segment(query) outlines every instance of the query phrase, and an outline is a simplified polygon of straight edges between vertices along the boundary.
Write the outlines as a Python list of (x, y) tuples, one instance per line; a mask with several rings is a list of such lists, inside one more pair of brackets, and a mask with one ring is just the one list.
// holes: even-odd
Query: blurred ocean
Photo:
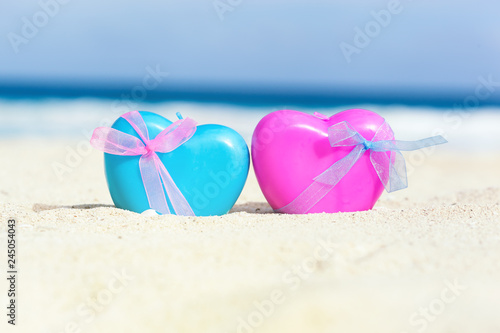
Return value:
[(130, 101), (89, 98), (78, 99), (42, 99), (38, 100), (12, 99), (0, 99), (0, 140), (43, 137), (65, 140), (89, 140), (94, 127), (103, 126), (110, 126), (114, 120), (122, 114), (135, 109), (156, 112), (171, 120), (176, 119), (176, 112), (195, 119), (201, 124), (216, 123), (231, 127), (240, 133), (250, 145), (252, 132), (261, 118), (271, 112), (282, 109), (294, 109), (308, 113), (319, 112), (329, 116), (348, 108), (362, 108), (374, 111), (382, 115), (392, 127), (398, 139), (405, 140), (414, 140), (438, 134), (444, 135), (450, 141), (445, 147), (450, 150), (475, 151), (500, 151), (500, 107), (483, 107), (472, 109), (447, 108), (385, 104), (356, 104), (334, 107), (299, 107), (291, 105), (259, 106), (251, 106), (240, 104), (228, 104), (185, 102), (164, 102), (136, 104)]
[(221, 11), (221, 1), (181, 0), (157, 1), (90, 0), (84, 1), (25, 0), (0, 2), (0, 77), (0, 138), (51, 137), (66, 140), (88, 140), (93, 129), (98, 126), (108, 126), (123, 113), (136, 109), (153, 111), (173, 120), (177, 111), (202, 123), (220, 123), (236, 129), (250, 143), (251, 134), (259, 120), (266, 114), (279, 109), (294, 109), (310, 113), (315, 111), (330, 115), (349, 108), (366, 108), (383, 115), (391, 125), (399, 139), (413, 140), (440, 133), (450, 139), (446, 149), (469, 150), (500, 150), (500, 52), (498, 35), (500, 2), (491, 0), (438, 1), (336, 0), (283, 0), (225, 1)]

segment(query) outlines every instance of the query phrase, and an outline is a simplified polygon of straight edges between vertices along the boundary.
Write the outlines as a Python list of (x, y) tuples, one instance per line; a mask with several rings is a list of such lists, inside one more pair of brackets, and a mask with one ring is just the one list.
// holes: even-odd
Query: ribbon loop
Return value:
[(94, 129), (93, 135), (91, 139), (91, 143), (93, 147), (107, 153), (117, 155), (128, 156), (139, 155), (146, 152), (146, 148), (143, 142), (139, 139), (131, 135), (119, 131), (112, 128), (101, 127)]
[(330, 192), (351, 169), (366, 151), (370, 151), (370, 160), (379, 178), (387, 192), (397, 191), (408, 187), (405, 161), (401, 151), (411, 151), (440, 144), (447, 143), (446, 139), (440, 135), (416, 141), (385, 140), (394, 137), (393, 132), (389, 125), (385, 122), (378, 128), (372, 140), (366, 140), (347, 122), (343, 121), (328, 128), (328, 137), (331, 147), (337, 147), (354, 146), (350, 153), (333, 164), (325, 171), (313, 179), (313, 183), (296, 197), (292, 202), (275, 211), (285, 213), (294, 213), (305, 214)]
[(196, 122), (189, 118), (178, 120), (157, 135), (155, 139), (151, 140), (149, 144), (154, 151), (162, 153), (167, 153), (177, 148), (192, 137), (196, 130)]
[(345, 121), (343, 121), (328, 128), (328, 136), (330, 144), (333, 147), (349, 146), (353, 146), (364, 142), (366, 140)]
[(187, 201), (178, 188), (157, 154), (171, 152), (190, 139), (195, 134), (197, 122), (189, 118), (180, 119), (170, 125), (152, 140), (149, 139), (149, 134), (144, 120), (138, 111), (133, 111), (121, 116), (134, 128), (140, 138), (122, 132), (112, 128), (99, 127), (95, 130), (91, 139), (91, 145), (95, 148), (110, 154), (126, 156), (133, 156), (140, 155), (139, 168), (150, 208), (164, 214), (171, 214), (165, 195), (165, 191), (174, 211), (177, 215), (194, 216), (194, 212)]

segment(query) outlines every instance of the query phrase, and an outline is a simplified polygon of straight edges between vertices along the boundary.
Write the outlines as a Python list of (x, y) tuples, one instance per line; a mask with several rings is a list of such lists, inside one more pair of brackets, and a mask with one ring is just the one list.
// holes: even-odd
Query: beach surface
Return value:
[[(105, 182), (102, 153), (86, 149), (82, 138), (22, 136), (11, 139), (6, 136), (0, 140), (0, 251), (1, 332), (350, 332), (500, 332), (500, 149), (464, 150), (450, 145), (429, 152), (404, 153), (408, 166), (409, 189), (389, 194), (384, 192), (373, 210), (353, 213), (294, 215), (274, 214), (262, 195), (252, 169), (241, 197), (228, 215), (213, 217), (150, 216), (117, 209), (113, 205)], [(7, 324), (7, 220), (16, 219), (17, 256), (17, 274), (16, 327)], [(71, 165), (61, 173), (60, 164)]]
[[(481, 153), (464, 155), (458, 152), (437, 151), (409, 172), (409, 189), (391, 194), (384, 193), (373, 210), (365, 212), (295, 216), (273, 214), (261, 193), (252, 170), (243, 193), (230, 214), (219, 217), (146, 216), (114, 208), (104, 179), (102, 153), (91, 151), (69, 172), (60, 177), (53, 170), (53, 161), (64, 161), (69, 147), (76, 147), (79, 143), (45, 139), (1, 140), (0, 156), (2, 187), (0, 193), (2, 268), (6, 272), (7, 219), (14, 217), (17, 223), (18, 265), (18, 303), (16, 328), (6, 324), (6, 316), (2, 315), (1, 332), (370, 332), (500, 332), (500, 175), (500, 155)], [(0, 286), (5, 301), (8, 285), (3, 277)]]

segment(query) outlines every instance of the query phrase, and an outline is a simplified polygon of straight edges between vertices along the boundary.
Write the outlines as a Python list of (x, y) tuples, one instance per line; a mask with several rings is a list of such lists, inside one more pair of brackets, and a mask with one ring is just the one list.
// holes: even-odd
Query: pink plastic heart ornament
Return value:
[[(268, 202), (275, 211), (288, 205), (309, 187), (315, 178), (338, 161), (344, 158), (353, 150), (353, 146), (332, 147), (329, 138), (329, 127), (345, 122), (366, 140), (372, 140), (380, 127), (385, 123), (385, 119), (373, 112), (361, 109), (350, 109), (328, 117), (317, 114), (313, 115), (291, 110), (276, 111), (264, 117), (256, 127), (252, 140), (252, 159), (257, 180)], [(362, 150), (361, 155), (337, 184), (305, 213), (327, 213), (360, 211), (372, 209), (385, 188), (371, 161), (369, 150)], [(379, 140), (395, 140), (391, 130), (381, 136), (377, 134)]]

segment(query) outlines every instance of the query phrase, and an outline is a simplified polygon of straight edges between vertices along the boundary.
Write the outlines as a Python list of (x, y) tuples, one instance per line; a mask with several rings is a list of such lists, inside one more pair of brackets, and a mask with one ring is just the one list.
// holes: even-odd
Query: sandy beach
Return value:
[[(4, 332), (356, 332), (500, 332), (500, 175), (500, 153), (466, 153), (442, 149), (409, 167), (409, 188), (392, 194), (384, 193), (372, 211), (352, 213), (299, 215), (274, 215), (261, 193), (252, 170), (242, 194), (230, 214), (219, 217), (146, 216), (114, 208), (105, 183), (102, 153), (90, 151), (63, 176), (54, 173), (54, 161), (65, 161), (69, 147), (77, 148), (78, 141), (30, 138), (0, 141), (0, 155), (2, 187), (0, 193), (2, 268), (6, 271), (7, 220), (13, 216), (17, 222), (18, 264), (18, 314), (16, 327), (7, 324), (5, 313), (0, 326)], [(2, 277), (0, 289), (5, 301), (8, 282)], [(407, 160), (419, 161), (406, 154)]]
[[(0, 333), (500, 333), (500, 1), (327, 0), (269, 1), (216, 0), (198, 1), (0, 0), (0, 307)], [(406, 185), (399, 149), (405, 158), (408, 188), (383, 194), (368, 211), (295, 215), (275, 213), (261, 191), (254, 169), (274, 209), (287, 212), (355, 210), (371, 207), (383, 184), (391, 191)], [(104, 152), (123, 156), (106, 156), (109, 185), (119, 209), (114, 205), (105, 175)], [(255, 167), (247, 159), (245, 142), (251, 153), (253, 134)], [(285, 112), (263, 119), (275, 111), (298, 111), (316, 118)], [(188, 216), (160, 215), (156, 212), (174, 211)], [(135, 153), (143, 155), (138, 173)], [(165, 189), (169, 204), (160, 195)]]

